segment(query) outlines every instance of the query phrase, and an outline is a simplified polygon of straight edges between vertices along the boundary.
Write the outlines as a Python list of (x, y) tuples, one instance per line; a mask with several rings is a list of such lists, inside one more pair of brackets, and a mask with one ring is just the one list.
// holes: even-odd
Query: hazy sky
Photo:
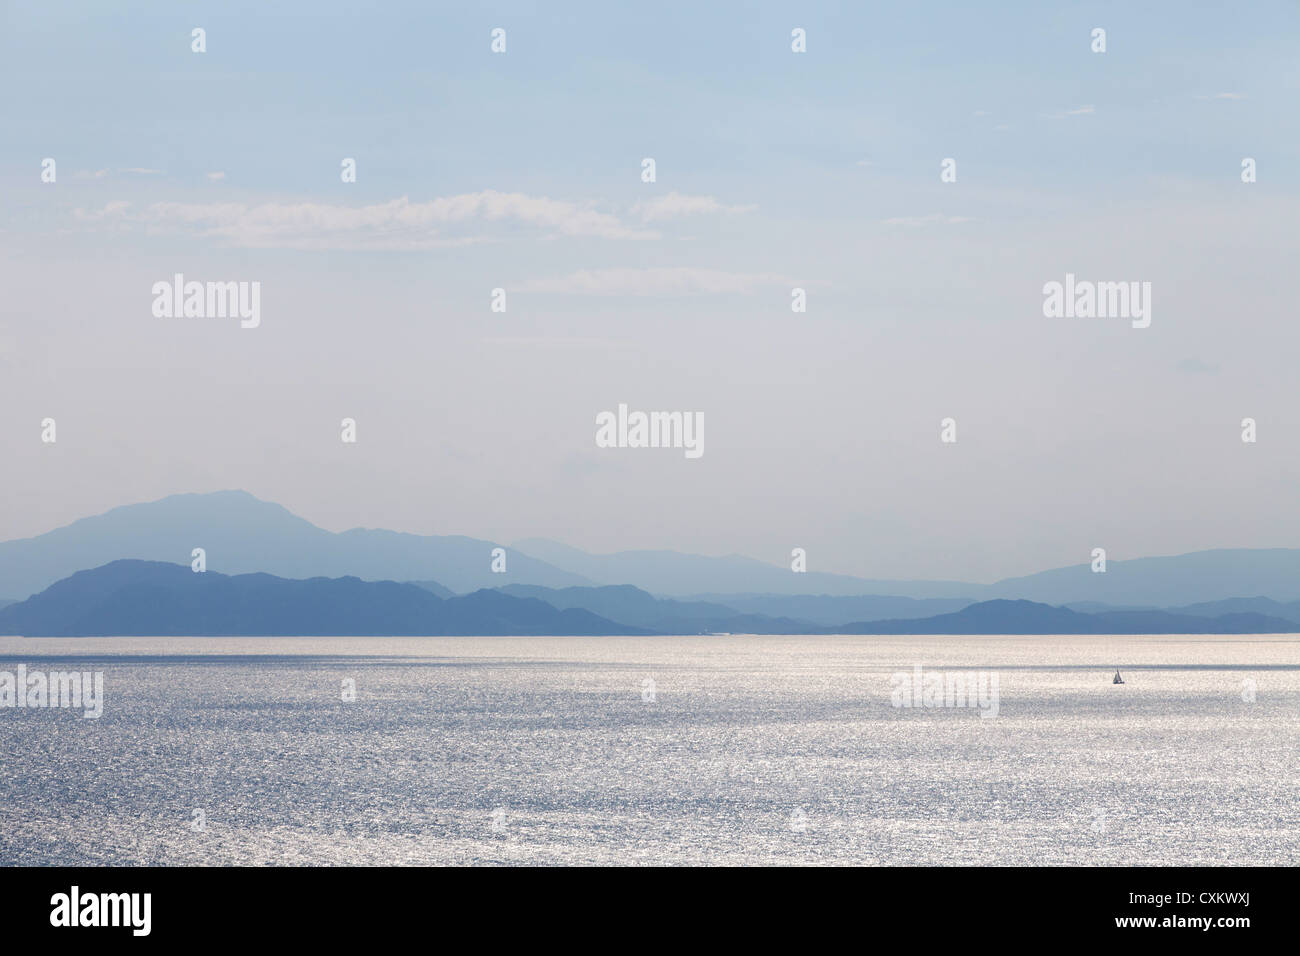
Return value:
[[(1300, 546), (1300, 403), (1297, 399), (1297, 215), (1300, 211), (1300, 13), (1295, 3), (899, 3), (405, 4), (249, 3), (46, 4), (0, 3), (0, 247), (4, 292), (0, 300), (0, 539), (32, 535), (92, 513), (177, 492), (243, 488), (333, 530), (363, 526), (512, 540), (543, 535), (591, 550), (664, 548), (788, 562), (791, 547), (807, 548), (809, 570), (983, 581), (1086, 560), (1099, 545), (1114, 559), (1225, 546)], [(706, 452), (595, 447), (595, 416), (624, 402), (633, 409), (701, 412)], [(261, 327), (225, 318), (155, 318), (151, 287), (177, 273), (196, 280), (261, 282)], [(1043, 285), (1070, 272), (1085, 280), (1151, 282), (1151, 321), (1043, 317)], [(958, 443), (940, 443), (942, 418), (956, 418)], [(340, 441), (341, 418), (357, 419), (357, 444)], [(791, 287), (807, 289), (808, 312), (791, 312)], [(1241, 419), (1258, 420), (1258, 443), (1241, 442)], [(40, 442), (43, 418), (57, 419), (57, 444)], [(343, 158), (356, 158), (357, 182), (340, 182)], [(193, 27), (205, 28), (207, 53), (191, 53)], [(791, 52), (793, 28), (807, 30), (807, 53)], [(1256, 159), (1258, 182), (1240, 181), (1244, 157)], [(495, 287), (507, 289), (507, 312), (489, 310)], [(641, 182), (642, 158), (655, 158), (657, 182)], [(506, 29), (506, 53), (490, 52), (494, 27)], [(940, 182), (943, 159), (956, 159), (957, 182)], [(56, 159), (57, 182), (40, 182), (45, 157)], [(1106, 29), (1106, 53), (1091, 52), (1093, 28)]]

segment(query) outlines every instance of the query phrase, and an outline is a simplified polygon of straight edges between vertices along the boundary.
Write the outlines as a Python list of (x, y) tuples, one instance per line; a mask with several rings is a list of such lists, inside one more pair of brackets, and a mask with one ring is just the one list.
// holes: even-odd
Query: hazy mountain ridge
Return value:
[(785, 618), (719, 613), (728, 609), (715, 605), (659, 599), (634, 587), (549, 589), (516, 585), (445, 598), (433, 593), (436, 583), (365, 582), (355, 577), (291, 580), (263, 573), (229, 576), (214, 572), (195, 573), (189, 566), (127, 559), (73, 574), (31, 598), (0, 609), (0, 633), (28, 636), (427, 636), (696, 634), (717, 632), (771, 634), (1035, 634), (1292, 633), (1296, 623), (1247, 610), (1213, 616), (1138, 610), (1089, 613), (1022, 600), (996, 600), (972, 604), (956, 612), (917, 619), (889, 619), (825, 627)]
[(422, 588), (444, 599), (456, 596), (457, 593), (435, 581), (429, 581), (412, 581), (406, 582)]
[(195, 573), (189, 566), (136, 560), (122, 560), (71, 575), (32, 597), (0, 610), (0, 633), (27, 636), (371, 636), (596, 635), (646, 634), (578, 608), (559, 610), (541, 600), (515, 597), (487, 589), (445, 600), (418, 585), (389, 581), (367, 582), (355, 577), (291, 580), (263, 573), (229, 576), (215, 572)]
[(1265, 597), (1253, 597), (1249, 598), (1235, 598), (1199, 603), (1165, 609), (1173, 613), (1180, 613), (1190, 615), (1208, 615), (1212, 616), (1232, 613), (1251, 612), (1284, 618), (1300, 623), (1300, 601), (1281, 602)]
[[(944, 614), (858, 620), (847, 624), (835, 620), (829, 623), (744, 613), (717, 602), (686, 602), (658, 598), (631, 586), (553, 589), (530, 586), (511, 586), (501, 589), (507, 593), (536, 597), (558, 607), (582, 607), (608, 619), (667, 633), (686, 634), (719, 632), (769, 634), (874, 633), (1048, 633), (1044, 628), (1056, 633), (1300, 633), (1300, 602), (1290, 606), (1262, 599), (1236, 599), (1181, 608), (1110, 609), (1106, 605), (1092, 611), (1002, 599), (985, 602), (965, 602), (960, 608)], [(859, 599), (804, 596), (806, 607), (858, 607), (859, 601), (878, 607), (905, 600), (908, 610), (951, 602), (868, 597)], [(778, 603), (790, 600), (779, 596), (759, 596)], [(1269, 614), (1255, 608), (1279, 612)]]
[[(171, 496), (154, 502), (119, 507), (35, 537), (0, 543), (0, 594), (32, 594), (76, 572), (122, 559), (188, 561), (192, 547), (205, 548), (209, 570), (226, 574), (261, 572), (289, 579), (356, 577), (374, 581), (413, 581), (440, 598), (479, 589), (521, 586), (591, 589), (553, 598), (552, 606), (601, 608), (609, 598), (624, 619), (654, 623), (631, 625), (679, 631), (800, 629), (863, 622), (926, 619), (992, 599), (1026, 600), (1095, 614), (1157, 610), (1199, 618), (1243, 612), (1300, 622), (1300, 549), (1222, 549), (1175, 556), (1109, 562), (1106, 574), (1094, 574), (1088, 565), (1054, 569), (989, 585), (942, 581), (887, 581), (813, 572), (795, 574), (787, 567), (740, 556), (712, 557), (665, 551), (626, 551), (601, 556), (543, 539), (527, 539), (506, 550), (507, 574), (492, 573), (493, 542), (462, 536), (425, 536), (382, 530), (326, 531), (276, 505), (239, 491)], [(595, 593), (601, 588), (627, 585), (640, 592)]]
[(721, 632), (768, 634), (811, 633), (816, 626), (806, 621), (748, 613), (717, 603), (679, 601), (655, 596), (632, 585), (554, 589), (528, 585), (509, 585), (499, 589), (507, 594), (538, 598), (558, 608), (580, 607), (611, 620), (668, 634), (695, 634)]
[(781, 598), (872, 598), (895, 602), (898, 619), (916, 617), (917, 608), (902, 606), (904, 601), (983, 601), (999, 599), (1021, 599), (1053, 605), (1104, 605), (1122, 609), (1177, 607), (1217, 601), (1242, 600), (1242, 594), (1253, 594), (1282, 603), (1300, 603), (1300, 549), (1216, 549), (1179, 555), (1108, 561), (1105, 573), (1094, 573), (1089, 562), (984, 584), (943, 581), (866, 579), (814, 572), (794, 573), (788, 568), (739, 556), (709, 557), (666, 551), (630, 551), (597, 555), (544, 539), (525, 539), (516, 546), (552, 564), (601, 584), (632, 583), (654, 594), (686, 599), (729, 602), (758, 614), (779, 609), (782, 616), (825, 618), (825, 611), (779, 604)]
[(882, 595), (862, 595), (850, 596), (799, 594), (786, 595), (768, 594), (706, 594), (693, 596), (692, 600), (724, 605), (739, 612), (806, 621), (816, 625), (832, 626), (848, 621), (919, 618), (957, 611), (976, 602), (976, 598), (916, 598)]
[(530, 538), (517, 541), (514, 546), (521, 551), (588, 579), (588, 583), (607, 585), (631, 583), (657, 595), (685, 598), (705, 592), (714, 594), (757, 593), (796, 595), (812, 593), (845, 596), (884, 594), (918, 598), (941, 597), (965, 597), (982, 590), (982, 586), (943, 581), (883, 581), (815, 571), (795, 573), (786, 565), (770, 564), (740, 555), (715, 557), (664, 550), (633, 550), (595, 555), (548, 539)]
[(1093, 573), (1089, 564), (1049, 570), (1026, 576), (1006, 579), (989, 586), (981, 596), (987, 598), (1020, 598), (1054, 604), (1090, 601), (1108, 604), (1166, 607), (1238, 599), (1245, 594), (1260, 595), (1279, 602), (1294, 602), (1300, 599), (1300, 549), (1215, 549), (1178, 555), (1107, 561), (1106, 573)]
[(337, 534), (321, 529), (277, 504), (262, 501), (241, 490), (203, 494), (174, 495), (154, 502), (122, 506), (37, 536), (0, 543), (0, 593), (28, 596), (74, 573), (122, 559), (188, 563), (193, 548), (204, 548), (209, 570), (230, 574), (262, 572), (292, 578), (356, 576), (368, 580), (401, 581), (426, 578), (461, 593), (514, 580), (560, 587), (591, 582), (520, 553), (507, 553), (507, 575), (491, 572), (493, 542), (461, 536), (425, 536), (382, 530), (354, 529)]
[(825, 629), (821, 633), (842, 634), (950, 634), (959, 635), (988, 634), (1060, 635), (1065, 634), (1216, 634), (1293, 633), (1298, 629), (1295, 622), (1253, 613), (1239, 613), (1211, 617), (1173, 614), (1162, 611), (1122, 611), (1091, 614), (1025, 600), (996, 599), (974, 604), (957, 612), (928, 618), (861, 622)]

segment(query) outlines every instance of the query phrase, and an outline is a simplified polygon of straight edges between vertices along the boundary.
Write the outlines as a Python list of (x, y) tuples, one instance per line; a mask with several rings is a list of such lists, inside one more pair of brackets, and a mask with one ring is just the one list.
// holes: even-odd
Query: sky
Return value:
[[(1296, 402), (1300, 6), (1226, 3), (913, 3), (399, 4), (211, 3), (48, 4), (0, 2), (0, 540), (33, 535), (112, 507), (182, 492), (242, 488), (332, 530), (369, 526), (506, 541), (542, 536), (594, 551), (658, 548), (784, 562), (801, 546), (811, 569), (872, 577), (989, 580), (1087, 561), (1096, 546), (1114, 560), (1219, 547), (1300, 547), (1300, 402)], [(260, 322), (154, 316), (152, 287), (179, 272), (189, 280), (260, 282)], [(702, 414), (705, 451), (596, 447), (596, 415), (619, 407)], [(1043, 315), (1044, 284), (1078, 279), (1151, 283), (1151, 322)], [(342, 418), (357, 421), (357, 442), (340, 441)], [(940, 441), (942, 419), (955, 419), (957, 442)], [(1244, 417), (1257, 420), (1257, 442), (1241, 441)], [(806, 290), (807, 312), (791, 311), (793, 288)], [(56, 419), (57, 442), (42, 442), (43, 419)], [(1242, 182), (1242, 159), (1255, 159), (1257, 181)], [(356, 160), (356, 182), (341, 179), (343, 159)], [(205, 30), (206, 52), (192, 52), (194, 27)], [(806, 31), (806, 52), (791, 51), (794, 29)]]

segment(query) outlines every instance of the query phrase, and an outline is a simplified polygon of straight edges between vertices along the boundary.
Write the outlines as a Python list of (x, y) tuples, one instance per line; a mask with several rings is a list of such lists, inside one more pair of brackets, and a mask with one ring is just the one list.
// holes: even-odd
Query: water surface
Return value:
[[(1300, 864), (1300, 636), (1130, 637), (783, 637), (364, 639), (0, 639), (0, 669), (103, 670), (106, 700), (102, 719), (82, 720), (79, 711), (0, 709), (0, 864), (687, 864)], [(999, 715), (987, 720), (971, 709), (901, 709), (891, 705), (891, 675), (920, 664), (927, 670), (998, 675)], [(346, 680), (355, 681), (356, 700), (342, 700)], [(1128, 683), (1109, 682), (1118, 665)]]

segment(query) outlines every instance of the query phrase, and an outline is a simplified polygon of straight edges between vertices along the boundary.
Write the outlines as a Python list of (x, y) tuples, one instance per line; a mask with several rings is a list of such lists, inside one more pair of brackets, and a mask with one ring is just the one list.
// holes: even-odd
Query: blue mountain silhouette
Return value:
[(193, 548), (204, 548), (209, 569), (229, 574), (264, 572), (290, 578), (356, 576), (368, 580), (430, 579), (458, 593), (509, 583), (530, 583), (558, 587), (590, 583), (585, 578), (508, 550), (505, 575), (491, 571), (493, 542), (461, 536), (426, 536), (383, 530), (359, 529), (336, 533), (321, 529), (277, 504), (262, 501), (241, 490), (176, 495), (153, 502), (123, 506), (31, 538), (0, 543), (0, 596), (24, 598), (75, 572), (123, 559), (189, 563)]
[(387, 581), (367, 582), (355, 577), (291, 580), (263, 573), (229, 576), (214, 572), (195, 573), (189, 566), (136, 560), (119, 560), (95, 569), (78, 572), (26, 600), (0, 609), (0, 633), (27, 636), (294, 636), (625, 635), (647, 632), (601, 618), (581, 608), (559, 610), (541, 601), (485, 590), (444, 600), (420, 585)]

